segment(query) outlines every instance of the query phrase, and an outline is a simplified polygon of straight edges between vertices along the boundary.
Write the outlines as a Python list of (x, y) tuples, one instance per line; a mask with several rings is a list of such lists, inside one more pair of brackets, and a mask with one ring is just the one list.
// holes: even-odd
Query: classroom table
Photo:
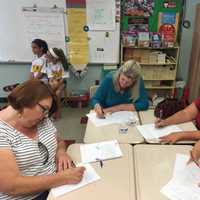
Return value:
[(135, 176), (136, 190), (137, 200), (168, 200), (168, 198), (163, 195), (160, 191), (163, 186), (167, 184), (172, 177), (176, 155), (176, 153), (187, 154), (188, 156), (190, 149), (191, 151), (192, 146), (188, 145), (159, 145), (143, 144), (133, 146), (134, 157), (135, 171)]
[[(154, 110), (150, 109), (146, 111), (141, 111), (139, 112), (139, 116), (142, 126), (143, 124), (154, 123), (156, 118), (154, 115)], [(178, 127), (184, 131), (193, 131), (197, 130), (197, 129), (193, 123), (194, 122), (185, 122), (187, 123), (176, 124)], [(176, 143), (185, 144), (193, 144), (196, 142), (194, 141), (179, 141)], [(159, 141), (157, 140), (146, 140), (147, 143), (159, 143)]]
[[(84, 139), (84, 143), (91, 143), (110, 140), (117, 139), (119, 143), (126, 144), (134, 144), (143, 143), (144, 141), (144, 139), (137, 129), (136, 126), (127, 126), (128, 128), (128, 132), (124, 134), (120, 133), (119, 132), (119, 128), (120, 124), (113, 124), (104, 126), (96, 127), (89, 119), (86, 128)], [(138, 125), (140, 124), (139, 121), (135, 124)]]
[[(134, 171), (133, 164), (133, 155), (132, 146), (128, 144), (119, 144), (123, 154), (121, 158), (103, 161), (103, 168), (100, 167), (99, 162), (92, 164), (98, 174), (102, 178), (99, 180), (76, 190), (56, 198), (50, 193), (48, 197), (48, 200), (88, 200), (104, 200), (109, 199), (120, 200), (124, 199), (125, 200), (136, 200), (135, 193)], [(80, 144), (74, 144), (69, 146), (68, 151), (69, 154), (76, 163), (80, 161)]]

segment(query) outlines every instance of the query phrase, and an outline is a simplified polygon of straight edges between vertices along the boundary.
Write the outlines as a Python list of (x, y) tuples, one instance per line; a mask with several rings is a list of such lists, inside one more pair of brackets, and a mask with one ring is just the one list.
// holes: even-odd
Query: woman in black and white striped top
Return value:
[(39, 80), (29, 80), (15, 88), (12, 93), (8, 96), (9, 106), (0, 112), (0, 193), (0, 200), (39, 200), (46, 199), (46, 197), (50, 188), (65, 184), (74, 184), (80, 182), (84, 172), (84, 168), (73, 167), (71, 158), (65, 153), (66, 150), (64, 142), (58, 137), (56, 129), (47, 115), (55, 110), (52, 92), (50, 88)]

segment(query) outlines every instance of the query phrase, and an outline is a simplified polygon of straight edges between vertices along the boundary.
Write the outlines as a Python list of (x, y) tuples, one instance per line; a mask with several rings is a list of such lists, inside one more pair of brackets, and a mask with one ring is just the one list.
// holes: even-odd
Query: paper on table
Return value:
[(200, 169), (193, 163), (186, 165), (187, 160), (188, 162), (189, 156), (188, 156), (177, 154), (176, 159), (175, 165), (174, 174), (173, 178), (161, 189), (161, 193), (162, 193), (170, 199), (173, 200), (200, 200), (200, 188), (198, 187), (198, 183), (200, 183)]
[(51, 191), (54, 197), (56, 197), (60, 196), (64, 194), (72, 191), (82, 187), (88, 184), (98, 180), (100, 179), (100, 176), (98, 175), (90, 164), (81, 164), (81, 163), (76, 166), (84, 166), (86, 169), (84, 173), (84, 174), (83, 178), (81, 182), (77, 184), (65, 185), (54, 188), (51, 189)]
[(113, 140), (111, 141), (107, 141), (98, 143), (88, 144), (84, 144), (80, 145), (81, 157), (83, 163), (96, 162), (94, 161), (100, 160), (104, 160), (108, 159), (117, 158), (122, 156), (122, 153), (117, 140)]
[(101, 119), (97, 118), (96, 113), (94, 112), (90, 112), (92, 113), (87, 114), (88, 118), (98, 127), (99, 126), (103, 126), (116, 123), (127, 123), (131, 120), (136, 122), (137, 120), (138, 122), (138, 118), (136, 112), (124, 111), (118, 111), (120, 112), (115, 112), (111, 114), (105, 116), (105, 119)]
[(159, 137), (167, 135), (173, 132), (177, 132), (182, 131), (178, 126), (174, 125), (167, 126), (162, 128), (156, 128), (154, 123), (149, 124), (141, 125), (136, 126), (139, 131), (143, 136), (146, 139), (159, 139)]
[(182, 154), (176, 154), (175, 166), (174, 167), (173, 176), (175, 176), (180, 173), (182, 172), (187, 165), (187, 161), (188, 162), (190, 157), (188, 155)]

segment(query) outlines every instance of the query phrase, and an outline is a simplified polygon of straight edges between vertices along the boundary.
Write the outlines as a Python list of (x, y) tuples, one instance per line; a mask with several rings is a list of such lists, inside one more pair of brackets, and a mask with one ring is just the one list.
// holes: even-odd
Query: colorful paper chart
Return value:
[(88, 38), (87, 31), (85, 31), (86, 21), (86, 4), (85, 0), (68, 0), (66, 1), (67, 11), (68, 32), (68, 39), (69, 37), (68, 43), (68, 47), (69, 57), (70, 63), (74, 66), (80, 65), (85, 67), (88, 63), (88, 59), (89, 55), (88, 50), (89, 50), (88, 45)]

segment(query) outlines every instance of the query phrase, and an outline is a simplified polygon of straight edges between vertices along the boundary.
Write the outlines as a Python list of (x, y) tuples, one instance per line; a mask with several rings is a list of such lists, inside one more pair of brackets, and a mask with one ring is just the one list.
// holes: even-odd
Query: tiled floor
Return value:
[(86, 124), (80, 124), (80, 118), (89, 112), (89, 108), (79, 108), (63, 107), (62, 112), (62, 118), (55, 122), (55, 124), (62, 138), (67, 139), (75, 139), (77, 143), (78, 142), (83, 142), (83, 138), (85, 133)]

